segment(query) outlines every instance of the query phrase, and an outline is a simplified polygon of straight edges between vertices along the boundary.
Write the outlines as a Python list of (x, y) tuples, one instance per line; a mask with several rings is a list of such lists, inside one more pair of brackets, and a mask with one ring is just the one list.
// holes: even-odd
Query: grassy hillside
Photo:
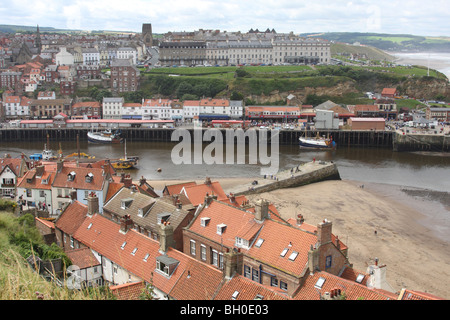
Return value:
[(377, 48), (370, 46), (365, 46), (351, 45), (340, 43), (333, 43), (331, 46), (331, 56), (346, 54), (366, 54), (369, 59), (374, 60), (380, 60), (393, 61), (395, 57)]
[(33, 216), (29, 214), (19, 217), (14, 216), (11, 212), (14, 202), (1, 200), (0, 202), (0, 215), (0, 300), (35, 300), (39, 299), (44, 300), (99, 300), (112, 299), (112, 295), (108, 292), (107, 288), (98, 288), (78, 290), (71, 290), (65, 286), (61, 287), (52, 282), (46, 280), (36, 272), (32, 268), (25, 259), (30, 256), (39, 256), (42, 260), (49, 259), (62, 258), (68, 267), (70, 262), (62, 250), (54, 244), (50, 246), (45, 244), (38, 230), (36, 229)]

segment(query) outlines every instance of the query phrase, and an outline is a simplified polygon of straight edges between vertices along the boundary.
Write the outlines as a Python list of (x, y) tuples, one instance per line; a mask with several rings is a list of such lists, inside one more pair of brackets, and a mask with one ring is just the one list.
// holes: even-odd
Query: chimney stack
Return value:
[(123, 183), (126, 188), (130, 188), (132, 184), (132, 179), (130, 175), (122, 175), (121, 180), (122, 184)]
[(165, 222), (161, 224), (160, 225), (160, 235), (159, 233), (160, 239), (160, 247), (159, 251), (162, 253), (166, 253), (167, 252), (169, 247), (175, 247), (174, 235), (174, 231), (172, 225), (171, 227), (170, 222)]
[[(89, 193), (87, 201), (88, 210), (87, 214), (90, 216), (95, 215), (93, 214), (99, 213), (99, 203), (98, 198), (95, 192), (90, 192), (92, 193)], [(75, 199), (76, 197), (76, 190), (75, 192)]]
[(269, 202), (267, 200), (261, 199), (257, 201), (255, 207), (255, 219), (257, 222), (261, 222), (269, 216), (268, 211)]
[(129, 214), (122, 216), (120, 227), (120, 232), (124, 234), (126, 234), (131, 228), (133, 224), (133, 222)]
[(57, 162), (57, 172), (60, 173), (63, 167), (63, 161), (62, 159), (58, 159)]
[(298, 214), (297, 217), (297, 225), (299, 226), (303, 224), (304, 222), (304, 218), (302, 214)]
[(320, 244), (323, 245), (331, 242), (332, 227), (332, 223), (325, 219), (320, 223), (318, 224), (317, 231), (317, 239)]
[(226, 279), (230, 279), (232, 278), (234, 273), (236, 272), (238, 267), (239, 253), (236, 249), (233, 248), (224, 254), (224, 265), (225, 263), (224, 270), (224, 275)]
[(217, 195), (210, 195), (207, 193), (206, 192), (204, 204), (207, 207), (211, 204), (213, 200), (217, 200)]
[(205, 182), (206, 185), (210, 186), (211, 185), (211, 181), (210, 177), (206, 177)]

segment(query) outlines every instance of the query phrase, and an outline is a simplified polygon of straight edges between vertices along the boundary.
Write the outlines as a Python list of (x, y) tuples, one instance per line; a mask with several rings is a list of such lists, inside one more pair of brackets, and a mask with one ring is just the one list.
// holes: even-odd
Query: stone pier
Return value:
[(236, 196), (241, 195), (246, 195), (262, 193), (283, 188), (287, 188), (296, 187), (316, 182), (327, 180), (340, 180), (340, 176), (336, 164), (332, 162), (318, 161), (313, 161), (301, 164), (296, 167), (291, 168), (278, 172), (278, 174), (274, 176), (268, 176), (257, 179), (251, 183), (236, 186), (229, 190), (228, 191)]

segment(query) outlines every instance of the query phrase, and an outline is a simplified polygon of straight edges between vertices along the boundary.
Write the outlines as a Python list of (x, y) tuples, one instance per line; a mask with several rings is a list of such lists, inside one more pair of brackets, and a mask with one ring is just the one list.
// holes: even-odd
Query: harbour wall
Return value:
[[(47, 141), (47, 134), (50, 141), (76, 141), (78, 135), (81, 142), (86, 140), (89, 129), (85, 128), (34, 128), (6, 129), (0, 129), (0, 141)], [(351, 131), (329, 130), (307, 131), (306, 136), (332, 136), (333, 140), (341, 147), (381, 147), (392, 148), (392, 131)], [(176, 129), (164, 128), (121, 128), (122, 135), (128, 142), (141, 141), (171, 142), (172, 132)], [(305, 135), (305, 131), (295, 130), (268, 130), (267, 136), (270, 141), (276, 134), (280, 145), (297, 145), (300, 137)], [(219, 129), (222, 133), (225, 142), (225, 133), (227, 129)], [(194, 128), (187, 129), (193, 138)], [(259, 138), (259, 130), (250, 129), (254, 131)], [(208, 130), (204, 127), (203, 131)]]
[(276, 177), (270, 176), (263, 177), (257, 180), (255, 185), (253, 183), (237, 186), (233, 189), (229, 191), (236, 196), (243, 195), (258, 194), (284, 188), (289, 188), (296, 187), (327, 180), (341, 180), (340, 175), (336, 164), (332, 162), (315, 161), (304, 163), (296, 167), (279, 172)]
[[(437, 152), (442, 151), (446, 152), (450, 151), (450, 136), (425, 134), (400, 134), (394, 131), (364, 131), (342, 130), (317, 130), (308, 132), (297, 130), (267, 130), (267, 136), (270, 141), (276, 134), (280, 145), (297, 145), (300, 137), (306, 135), (311, 137), (316, 135), (323, 136), (331, 136), (337, 144), (338, 148), (351, 147), (388, 148), (394, 151), (433, 151)], [(47, 140), (47, 136), (50, 141), (76, 141), (78, 135), (80, 141), (86, 141), (89, 129), (85, 128), (2, 128), (0, 131), (0, 142), (21, 141), (36, 141), (43, 142)], [(121, 128), (122, 135), (129, 142), (137, 141), (140, 142), (146, 141), (153, 142), (171, 142), (172, 133), (176, 129), (166, 128)], [(230, 129), (219, 129), (222, 133), (224, 142), (226, 136), (225, 132)], [(193, 136), (194, 129), (190, 128), (188, 130), (193, 140)], [(256, 135), (259, 137), (259, 130), (255, 130)], [(203, 127), (203, 131), (208, 130)]]
[(408, 151), (421, 151), (444, 152), (450, 152), (450, 137), (449, 135), (413, 134), (402, 134), (396, 133), (393, 138), (393, 151), (399, 151), (397, 152)]

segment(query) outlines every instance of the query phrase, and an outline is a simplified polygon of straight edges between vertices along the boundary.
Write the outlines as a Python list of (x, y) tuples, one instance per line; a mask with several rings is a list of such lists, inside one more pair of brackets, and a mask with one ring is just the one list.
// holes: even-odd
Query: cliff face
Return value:
[(400, 84), (398, 88), (401, 94), (420, 99), (429, 99), (434, 100), (438, 96), (444, 96), (448, 100), (450, 100), (450, 86), (448, 81), (443, 79), (439, 79), (423, 77), (419, 79), (409, 79)]
[(440, 79), (424, 77), (422, 78), (411, 78), (401, 82), (391, 82), (373, 83), (369, 86), (365, 86), (364, 90), (357, 88), (358, 84), (356, 81), (350, 81), (339, 82), (337, 85), (329, 87), (306, 87), (291, 91), (282, 91), (276, 90), (271, 92), (270, 95), (251, 95), (245, 96), (258, 104), (269, 104), (287, 100), (287, 97), (291, 94), (296, 97), (289, 104), (302, 104), (306, 101), (306, 97), (311, 94), (319, 96), (325, 95), (330, 96), (342, 96), (349, 93), (353, 93), (369, 91), (380, 92), (386, 87), (397, 88), (400, 94), (419, 99), (435, 100), (437, 96), (441, 96), (446, 97), (446, 100), (450, 100), (450, 86), (448, 81), (444, 79)]
[(347, 81), (345, 82), (341, 82), (334, 86), (330, 87), (306, 87), (296, 90), (284, 92), (281, 92), (277, 90), (270, 93), (270, 95), (251, 95), (247, 97), (258, 104), (267, 104), (274, 103), (278, 101), (286, 101), (287, 97), (292, 94), (295, 98), (291, 100), (291, 104), (303, 104), (309, 94), (314, 94), (318, 96), (326, 95), (333, 96), (341, 96), (348, 93), (355, 93), (359, 91), (355, 87), (355, 81)]

